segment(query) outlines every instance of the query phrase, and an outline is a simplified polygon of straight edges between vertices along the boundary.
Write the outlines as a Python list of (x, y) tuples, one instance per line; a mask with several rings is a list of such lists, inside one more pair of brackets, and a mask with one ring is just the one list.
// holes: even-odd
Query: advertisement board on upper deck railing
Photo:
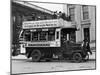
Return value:
[(58, 20), (42, 20), (40, 21), (27, 21), (23, 22), (23, 29), (27, 29), (36, 28), (42, 28), (55, 27), (59, 27), (59, 23)]

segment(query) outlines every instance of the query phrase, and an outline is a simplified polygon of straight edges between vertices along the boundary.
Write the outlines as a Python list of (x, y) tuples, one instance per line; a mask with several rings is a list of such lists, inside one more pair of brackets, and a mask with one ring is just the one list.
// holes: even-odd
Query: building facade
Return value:
[(25, 21), (33, 21), (38, 20), (51, 19), (52, 18), (52, 14), (53, 12), (47, 9), (40, 7), (36, 5), (31, 4), (27, 2), (21, 2), (14, 0), (11, 2), (11, 36), (12, 44), (18, 44), (19, 42), (19, 36), (20, 32), (22, 29), (22, 22)]
[(72, 25), (76, 25), (77, 29), (76, 34), (75, 32), (74, 38), (76, 41), (77, 42), (81, 42), (85, 39), (89, 40), (91, 42), (95, 42), (96, 40), (96, 29), (95, 31), (96, 27), (96, 7), (95, 6), (87, 5), (83, 5), (69, 4), (64, 4), (63, 6), (63, 10), (66, 14), (70, 16), (72, 23)]

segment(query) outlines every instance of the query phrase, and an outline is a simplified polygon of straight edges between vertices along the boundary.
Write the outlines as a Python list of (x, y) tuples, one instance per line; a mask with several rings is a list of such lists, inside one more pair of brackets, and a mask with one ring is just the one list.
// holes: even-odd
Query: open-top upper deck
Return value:
[(49, 20), (45, 20), (33, 21), (24, 21), (22, 27), (24, 29), (28, 29), (41, 28), (53, 28), (51, 27), (56, 28), (56, 27), (59, 28), (57, 27), (64, 28), (75, 28), (75, 26), (73, 26), (72, 27), (71, 22), (63, 20), (64, 19), (53, 19)]

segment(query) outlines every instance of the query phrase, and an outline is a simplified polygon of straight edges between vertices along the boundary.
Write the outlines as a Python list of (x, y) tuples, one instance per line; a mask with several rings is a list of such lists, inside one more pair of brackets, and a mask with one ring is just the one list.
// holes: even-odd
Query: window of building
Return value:
[(89, 19), (88, 7), (87, 5), (83, 5), (82, 7), (83, 13), (83, 20)]
[(75, 9), (73, 8), (69, 8), (69, 13), (71, 21), (74, 21), (75, 19)]
[(76, 42), (76, 36), (74, 31), (73, 30), (70, 34), (70, 40), (74, 42)]
[(88, 28), (84, 28), (84, 39), (88, 40), (89, 42), (90, 40), (90, 29)]

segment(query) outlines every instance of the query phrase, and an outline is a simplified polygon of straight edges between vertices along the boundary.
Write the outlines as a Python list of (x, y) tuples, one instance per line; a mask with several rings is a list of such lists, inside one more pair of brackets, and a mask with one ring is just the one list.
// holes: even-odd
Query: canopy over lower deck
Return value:
[(57, 27), (62, 28), (69, 28), (73, 29), (74, 28), (75, 30), (76, 26), (71, 25), (71, 22), (63, 20), (64, 19), (51, 19), (53, 20), (48, 20), (34, 21), (24, 21), (23, 24), (23, 29), (29, 29), (42, 28), (53, 28), (51, 27), (55, 28), (59, 28)]

